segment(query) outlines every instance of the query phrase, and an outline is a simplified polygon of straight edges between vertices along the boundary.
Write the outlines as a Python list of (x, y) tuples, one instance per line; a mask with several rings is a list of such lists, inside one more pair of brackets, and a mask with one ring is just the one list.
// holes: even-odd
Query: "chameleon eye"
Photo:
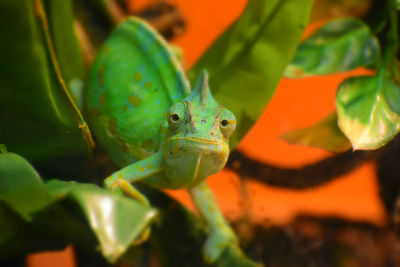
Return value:
[(236, 127), (236, 119), (233, 113), (230, 111), (226, 109), (225, 109), (221, 112), (220, 119), (221, 117), (220, 124), (220, 129), (222, 134), (227, 138), (231, 137), (230, 136), (234, 131)]
[(172, 114), (171, 116), (171, 120), (175, 122), (179, 121), (180, 118), (178, 114)]
[(177, 126), (185, 117), (185, 107), (183, 103), (177, 103), (170, 107), (169, 111), (168, 112), (168, 119), (169, 125), (173, 126)]

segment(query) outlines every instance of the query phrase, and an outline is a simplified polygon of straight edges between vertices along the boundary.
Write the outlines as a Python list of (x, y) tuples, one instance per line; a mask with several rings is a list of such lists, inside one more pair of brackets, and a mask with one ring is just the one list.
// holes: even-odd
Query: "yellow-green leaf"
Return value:
[(375, 76), (362, 76), (352, 77), (344, 81), (339, 87), (336, 98), (336, 103), (338, 114), (339, 127), (351, 142), (354, 149), (361, 149), (365, 150), (372, 149), (376, 149), (384, 145), (392, 139), (399, 132), (400, 126), (400, 88), (384, 75), (380, 74)]
[(337, 123), (337, 116), (336, 112), (329, 115), (321, 121), (307, 128), (297, 129), (280, 136), (285, 140), (291, 143), (296, 144), (321, 148), (337, 153), (344, 152), (351, 149), (351, 144), (348, 140), (340, 130)]
[(230, 140), (231, 148), (235, 147), (259, 117), (271, 98), (284, 69), (291, 59), (303, 32), (308, 22), (310, 12), (313, 1), (309, 0), (284, 1), (280, 0), (250, 0), (242, 16), (224, 32), (187, 74), (193, 82), (202, 69), (207, 69), (209, 73), (209, 83), (214, 96), (220, 104), (230, 109), (236, 116), (238, 123), (235, 131)]

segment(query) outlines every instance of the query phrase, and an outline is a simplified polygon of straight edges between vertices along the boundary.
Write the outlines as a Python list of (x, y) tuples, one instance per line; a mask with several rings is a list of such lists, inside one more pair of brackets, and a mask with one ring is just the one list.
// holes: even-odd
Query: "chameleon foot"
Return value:
[[(111, 176), (107, 178), (106, 178), (104, 182), (104, 187), (108, 190), (115, 194), (121, 195), (125, 195), (138, 201), (147, 206), (151, 206), (150, 205), (147, 199), (147, 198), (138, 191), (128, 182), (122, 179), (115, 179)], [(149, 237), (151, 232), (151, 228), (150, 227), (146, 227), (137, 238), (133, 241), (133, 245), (138, 245), (146, 241)]]
[(133, 187), (130, 183), (125, 180), (119, 178), (115, 179), (115, 178), (111, 176), (107, 178), (106, 178), (104, 182), (104, 187), (114, 193), (119, 194), (123, 194), (138, 201), (147, 206), (151, 206), (150, 205), (146, 197)]
[(207, 263), (213, 263), (220, 257), (222, 253), (229, 245), (234, 246), (238, 246), (238, 240), (235, 234), (229, 226), (223, 226), (223, 227), (212, 230), (207, 239), (204, 245), (203, 250), (203, 254), (204, 258)]

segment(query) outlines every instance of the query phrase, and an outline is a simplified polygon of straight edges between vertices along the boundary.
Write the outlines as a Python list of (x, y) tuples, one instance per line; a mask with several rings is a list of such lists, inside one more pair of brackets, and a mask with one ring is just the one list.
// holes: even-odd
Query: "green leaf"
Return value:
[(207, 69), (209, 73), (209, 83), (214, 96), (220, 104), (230, 109), (237, 118), (238, 124), (230, 142), (232, 149), (237, 144), (259, 117), (272, 96), (284, 69), (294, 54), (296, 46), (306, 26), (313, 1), (309, 0), (286, 1), (276, 0), (263, 1), (257, 0), (250, 0), (242, 16), (222, 34), (188, 73), (188, 76), (193, 82), (202, 69)]
[(321, 121), (310, 127), (301, 129), (297, 129), (281, 136), (285, 140), (293, 144), (298, 144), (308, 146), (316, 147), (328, 150), (333, 152), (338, 153), (344, 152), (351, 149), (351, 144), (346, 137), (340, 130), (337, 123), (337, 113), (332, 113), (325, 118)]
[[(0, 57), (2, 61), (0, 68), (0, 130), (0, 140), (7, 145), (9, 151), (16, 152), (35, 162), (65, 154), (80, 153), (87, 151), (87, 147), (80, 128), (76, 119), (77, 114), (62, 89), (61, 84), (56, 74), (54, 64), (49, 55), (49, 48), (45, 40), (43, 29), (35, 9), (35, 1), (11, 1), (1, 0), (0, 5), (0, 22), (2, 26), (2, 42), (0, 42)], [(71, 36), (71, 25), (64, 27), (57, 25), (56, 29), (62, 29), (67, 36)], [(68, 1), (55, 1), (62, 2), (63, 6), (58, 8), (68, 10)], [(65, 49), (72, 52), (67, 47), (67, 43), (59, 48), (60, 53)], [(73, 65), (70, 69), (81, 67)], [(72, 22), (71, 18), (64, 23)]]
[(38, 174), (26, 160), (14, 153), (2, 153), (0, 156), (0, 199), (2, 200), (18, 212), (24, 219), (31, 219), (31, 214), (36, 211), (42, 209), (52, 201), (52, 197), (51, 196), (42, 182)]
[(386, 77), (381, 71), (380, 74), (375, 76), (364, 76), (352, 77), (344, 81), (339, 87), (336, 98), (336, 103), (338, 114), (339, 126), (342, 131), (352, 143), (353, 149), (376, 149), (384, 145), (388, 142), (399, 132), (400, 118), (400, 88)]
[(12, 153), (0, 154), (0, 225), (4, 231), (0, 231), (0, 258), (10, 257), (33, 251), (39, 251), (45, 249), (58, 249), (63, 245), (70, 243), (74, 244), (78, 249), (94, 250), (95, 245), (94, 236), (99, 240), (102, 254), (109, 262), (113, 262), (127, 249), (154, 217), (156, 213), (154, 209), (146, 206), (131, 199), (114, 195), (107, 191), (94, 185), (52, 180), (45, 185), (34, 170), (24, 158)]
[(7, 148), (5, 144), (0, 144), (0, 153), (6, 153), (7, 152)]
[(349, 18), (344, 18), (332, 21), (324, 25), (301, 43), (292, 61), (286, 68), (284, 75), (291, 78), (299, 78), (314, 75), (321, 75), (347, 71), (362, 66), (370, 66), (376, 63), (379, 59), (380, 53), (378, 41), (371, 33), (368, 27), (360, 20)]
[(55, 180), (51, 180), (47, 185), (47, 187), (54, 197), (58, 198), (67, 197), (78, 203), (82, 210), (93, 231), (94, 231), (100, 242), (102, 252), (108, 261), (114, 262), (118, 259), (149, 224), (156, 214), (155, 210), (138, 202), (125, 197), (112, 195), (107, 191), (91, 184), (80, 184), (72, 182), (66, 182)]

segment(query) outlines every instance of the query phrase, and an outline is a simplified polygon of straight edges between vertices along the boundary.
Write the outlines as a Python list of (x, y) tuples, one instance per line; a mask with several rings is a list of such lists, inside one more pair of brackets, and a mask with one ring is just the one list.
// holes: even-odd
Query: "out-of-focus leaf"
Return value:
[[(0, 68), (0, 142), (5, 143), (10, 151), (16, 152), (35, 162), (64, 154), (81, 153), (88, 149), (76, 119), (76, 112), (67, 98), (55, 73), (54, 63), (49, 56), (49, 48), (45, 40), (42, 26), (38, 19), (34, 1), (8, 1), (2, 0), (0, 4), (0, 25), (3, 39), (0, 43), (0, 57), (2, 61)], [(66, 6), (61, 8), (68, 8), (68, 1), (60, 1)], [(68, 32), (69, 27), (63, 29)]]
[(74, 21), (72, 4), (72, 0), (56, 1), (46, 0), (45, 4), (46, 4), (49, 24), (49, 28), (57, 57), (57, 59), (61, 69), (62, 75), (69, 88), (71, 82), (77, 79), (82, 81), (84, 77), (83, 62), (76, 34), (74, 28)]
[(29, 163), (24, 159), (16, 154), (12, 153), (2, 153), (0, 156), (0, 199), (4, 201), (18, 212), (26, 219), (31, 219), (31, 214), (38, 210), (42, 209), (52, 201), (52, 197), (51, 196), (42, 182), (39, 176)]
[[(207, 232), (206, 227), (203, 221), (185, 208), (178, 202), (172, 199), (163, 193), (153, 189), (147, 188), (142, 189), (150, 199), (150, 201), (159, 211), (159, 219), (152, 229), (152, 234), (150, 238), (150, 242), (163, 267), (187, 266), (198, 267), (205, 267), (210, 265), (205, 263), (202, 254), (203, 246), (207, 236)], [(224, 252), (215, 264), (215, 266), (244, 267), (255, 267), (260, 265), (248, 259), (237, 247), (231, 246)], [(183, 244), (191, 244), (189, 246)]]
[(351, 142), (354, 149), (376, 149), (384, 145), (388, 142), (399, 132), (400, 124), (400, 88), (381, 73), (376, 76), (364, 76), (352, 77), (344, 81), (339, 87), (336, 98), (336, 103), (338, 114), (339, 127)]
[[(113, 262), (126, 250), (155, 216), (155, 210), (129, 198), (117, 196), (92, 184), (83, 184), (53, 180), (44, 185), (34, 170), (24, 158), (12, 153), (2, 153), (0, 157), (0, 225), (4, 231), (0, 231), (0, 258), (20, 255), (29, 251), (34, 251), (44, 249), (55, 249), (70, 242), (78, 247), (88, 250), (94, 249), (93, 231), (101, 246), (101, 251), (108, 261)], [(38, 239), (37, 244), (32, 241)]]
[(284, 1), (278, 0), (250, 0), (242, 16), (222, 34), (188, 73), (189, 77), (193, 83), (201, 69), (208, 69), (210, 87), (219, 103), (233, 111), (237, 118), (238, 124), (235, 132), (231, 138), (231, 149), (237, 144), (259, 117), (272, 96), (285, 67), (291, 59), (302, 34), (307, 24), (311, 7), (313, 1), (309, 0)]
[(5, 144), (0, 144), (0, 153), (4, 153), (7, 152), (7, 149)]
[(149, 224), (156, 214), (155, 210), (140, 203), (124, 197), (116, 196), (112, 195), (107, 191), (91, 184), (82, 184), (52, 180), (47, 185), (47, 187), (54, 197), (59, 198), (67, 196), (77, 202), (82, 209), (93, 231), (94, 231), (100, 242), (102, 252), (108, 261), (115, 262), (119, 256), (121, 256), (133, 242)]
[(340, 130), (337, 123), (337, 113), (332, 113), (325, 118), (321, 121), (310, 127), (301, 129), (297, 129), (283, 135), (281, 137), (285, 140), (293, 144), (297, 144), (321, 148), (337, 153), (344, 152), (351, 149), (351, 144), (345, 136)]
[(347, 71), (362, 66), (370, 66), (378, 62), (379, 56), (379, 45), (377, 40), (370, 32), (369, 28), (362, 21), (350, 18), (345, 18), (332, 21), (324, 25), (300, 44), (293, 60), (286, 68), (284, 75), (291, 78), (300, 78), (313, 75), (321, 75)]
[(25, 159), (13, 153), (2, 153), (0, 156), (0, 225), (1, 229), (0, 234), (0, 259), (15, 257), (27, 251), (36, 249), (43, 246), (46, 241), (45, 234), (41, 236), (33, 225), (33, 214), (46, 208), (53, 200), (51, 196), (35, 171)]

